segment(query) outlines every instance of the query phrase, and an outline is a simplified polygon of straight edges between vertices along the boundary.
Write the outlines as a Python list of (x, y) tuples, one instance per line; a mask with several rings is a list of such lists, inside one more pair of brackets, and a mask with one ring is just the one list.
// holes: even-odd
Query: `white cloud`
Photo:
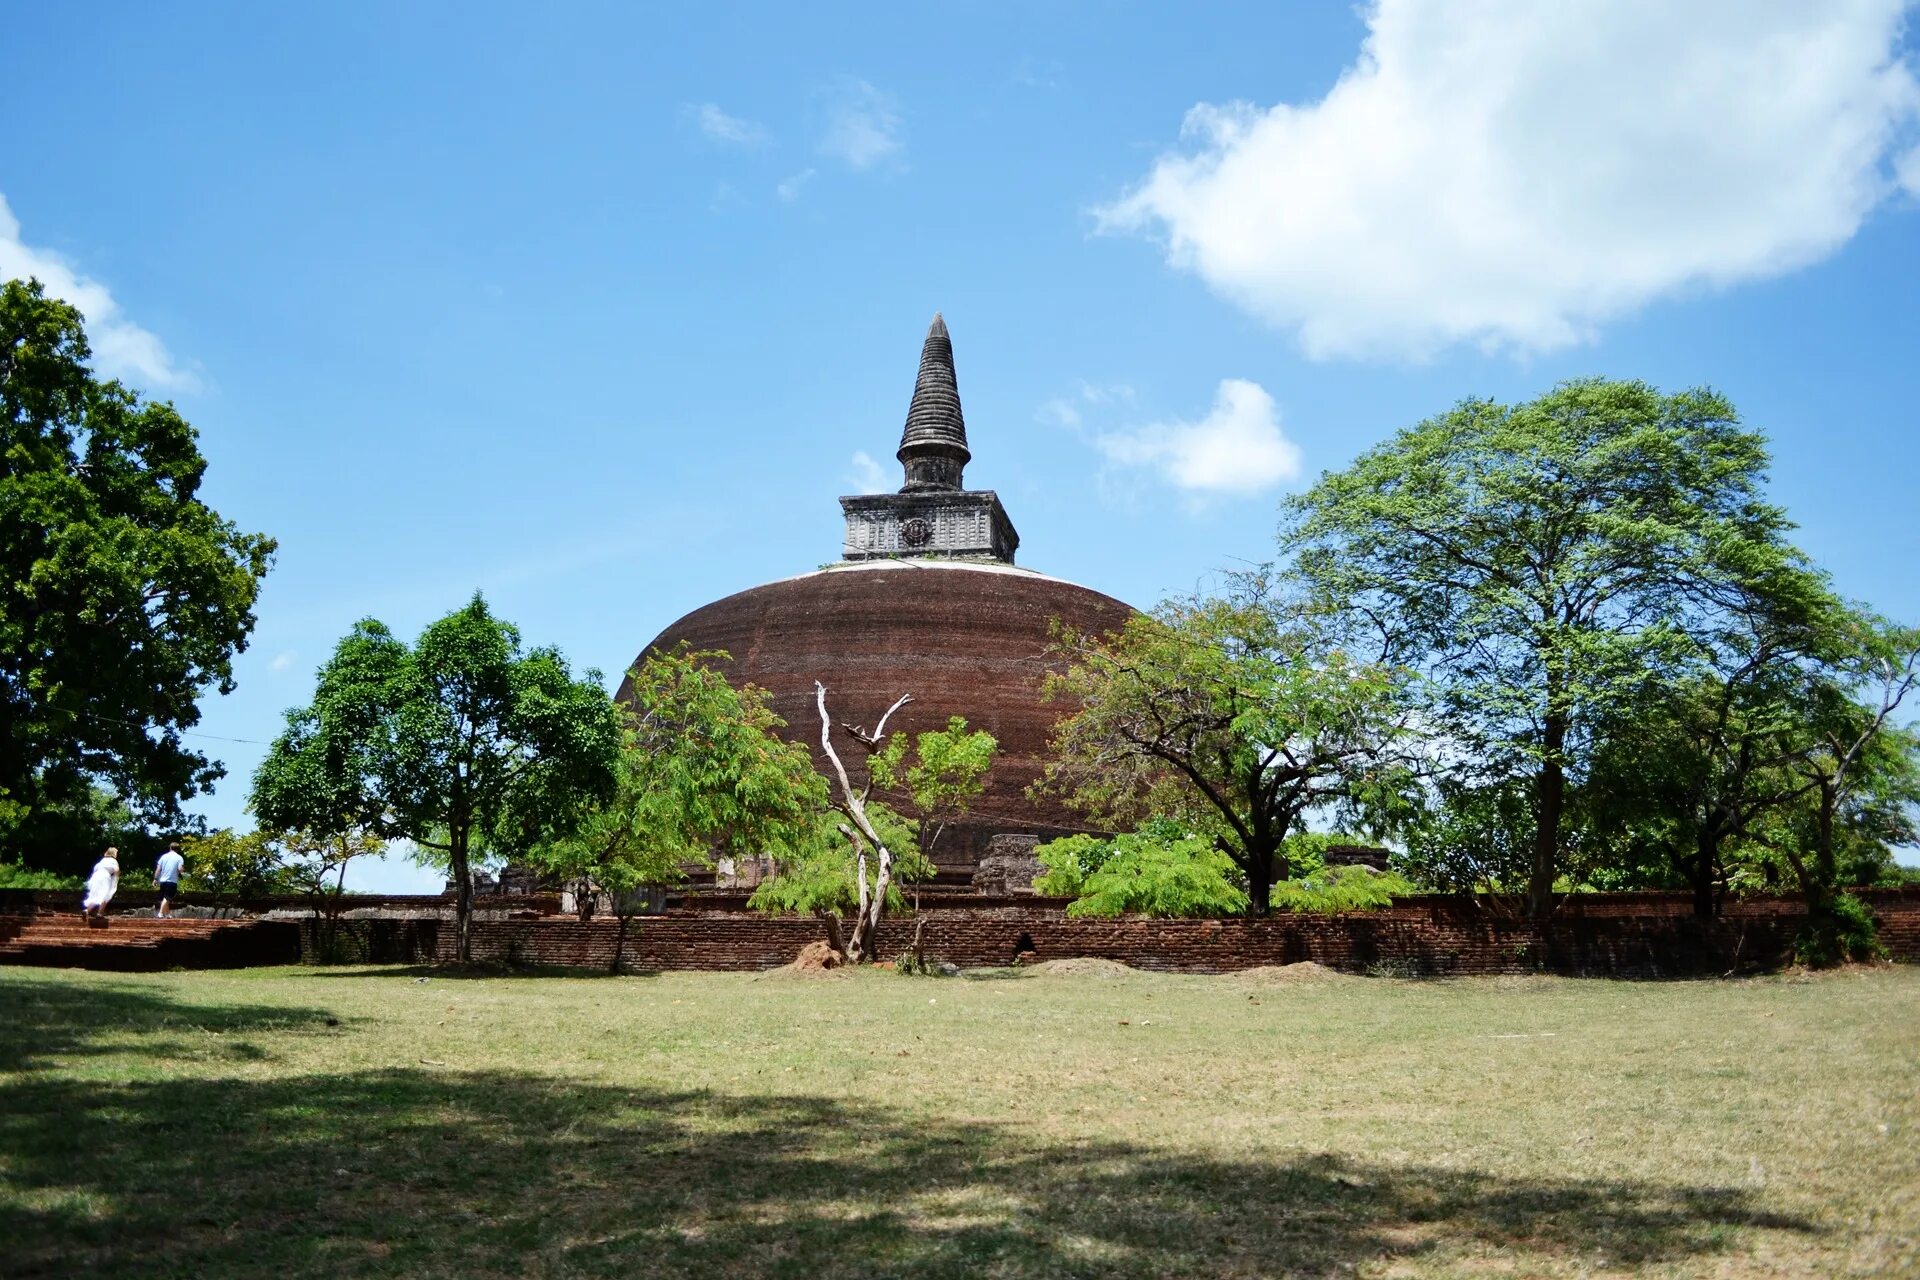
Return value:
[(904, 146), (900, 135), (902, 124), (895, 99), (864, 80), (846, 78), (831, 91), (827, 130), (819, 144), (820, 152), (858, 170), (869, 169), (899, 152)]
[(1194, 493), (1248, 495), (1300, 477), (1302, 460), (1300, 449), (1282, 433), (1275, 400), (1257, 383), (1228, 378), (1220, 383), (1212, 409), (1202, 420), (1155, 423), (1125, 431), (1100, 435), (1095, 443), (1110, 460), (1123, 466), (1156, 468), (1175, 486)]
[(859, 493), (875, 493), (887, 491), (897, 487), (883, 467), (870, 455), (864, 451), (856, 451), (852, 456), (852, 482)]
[(289, 670), (297, 660), (298, 656), (297, 652), (293, 650), (285, 650), (274, 656), (269, 663), (269, 671), (279, 673)]
[(776, 193), (779, 199), (789, 203), (797, 199), (805, 187), (816, 175), (816, 169), (807, 168), (781, 181), (776, 187)]
[(715, 103), (689, 104), (685, 110), (704, 136), (712, 140), (733, 145), (756, 146), (768, 140), (766, 130), (757, 122), (730, 115)]
[(1674, 292), (1768, 278), (1822, 259), (1847, 241), (1898, 181), (1920, 192), (1920, 157), (1893, 157), (1920, 124), (1920, 84), (1897, 52), (1906, 0), (1558, 0), (1485, 0), (1380, 0), (1366, 14), (1370, 32), (1357, 61), (1321, 101), (1261, 110), (1247, 103), (1195, 106), (1184, 124), (1192, 151), (1161, 156), (1143, 183), (1098, 213), (1103, 227), (1163, 236), (1170, 262), (1269, 323), (1296, 332), (1309, 355), (1420, 358), (1459, 341), (1495, 349), (1544, 350), (1590, 339), (1600, 325)]
[(72, 304), (83, 314), (96, 368), (110, 376), (121, 377), (158, 390), (194, 390), (200, 382), (192, 372), (179, 367), (158, 336), (126, 319), (106, 285), (82, 274), (59, 253), (29, 246), (21, 240), (21, 226), (4, 197), (0, 194), (0, 280), (36, 278), (44, 285), (46, 294)]

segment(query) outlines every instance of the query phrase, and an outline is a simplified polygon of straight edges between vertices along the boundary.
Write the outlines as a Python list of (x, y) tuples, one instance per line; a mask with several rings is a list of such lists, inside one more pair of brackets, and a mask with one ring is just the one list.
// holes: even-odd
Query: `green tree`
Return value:
[(493, 616), (477, 593), (469, 604), (428, 627), (411, 648), (374, 619), (363, 620), (339, 645), (320, 673), (312, 704), (288, 713), (288, 724), (255, 774), (251, 806), (262, 824), (330, 836), (360, 829), (386, 839), (406, 839), (445, 858), (455, 884), (458, 958), (471, 959), (472, 854), (482, 848), (525, 849), (576, 825), (583, 810), (614, 793), (621, 737), (615, 709), (592, 672), (577, 682), (557, 649), (537, 648), (523, 653), (518, 628)]
[(1047, 681), (1049, 697), (1066, 697), (1076, 709), (1055, 727), (1054, 752), (1040, 786), (1115, 827), (1171, 814), (1212, 839), (1245, 876), (1247, 911), (1266, 915), (1272, 886), (1289, 874), (1284, 844), (1305, 812), (1337, 801), (1366, 808), (1388, 794), (1404, 775), (1400, 756), (1407, 739), (1402, 675), (1390, 665), (1356, 656), (1326, 616), (1280, 598), (1264, 572), (1234, 577), (1227, 596), (1166, 603), (1149, 615), (1134, 615), (1117, 634), (1099, 637), (1064, 631), (1054, 648), (1068, 668)]
[(573, 882), (584, 919), (597, 895), (607, 893), (622, 924), (612, 963), (617, 969), (638, 890), (681, 881), (686, 865), (711, 863), (716, 856), (784, 858), (795, 845), (814, 838), (828, 809), (826, 785), (804, 748), (783, 741), (773, 732), (785, 723), (768, 708), (769, 694), (752, 684), (735, 690), (717, 665), (730, 660), (724, 651), (693, 651), (683, 644), (670, 653), (652, 652), (631, 672), (631, 701), (621, 708), (623, 742), (613, 796), (586, 809), (579, 822), (531, 849), (529, 858), (555, 877)]
[[(0, 840), (36, 861), (72, 861), (68, 818), (85, 812), (96, 783), (121, 795), (146, 821), (176, 822), (180, 802), (206, 789), (224, 770), (181, 740), (199, 720), (198, 700), (210, 687), (224, 694), (233, 688), (231, 662), (252, 631), (257, 593), (276, 546), (271, 538), (239, 531), (198, 497), (206, 466), (193, 429), (169, 403), (147, 402), (118, 382), (95, 379), (79, 311), (46, 295), (37, 281), (0, 285), (0, 824)], [(105, 832), (91, 832), (76, 847), (96, 846)]]
[(1619, 701), (1596, 715), (1595, 743), (1582, 798), (1594, 826), (1606, 832), (1616, 866), (1639, 869), (1656, 860), (1692, 892), (1696, 917), (1711, 918), (1730, 875), (1729, 859), (1773, 813), (1798, 803), (1810, 786), (1792, 767), (1809, 749), (1802, 733), (1806, 689), (1852, 628), (1851, 613), (1828, 590), (1824, 577), (1789, 563), (1732, 587), (1718, 625), (1696, 628), (1694, 653), (1676, 677), (1649, 682), (1637, 697)]
[(1761, 436), (1741, 428), (1732, 404), (1707, 389), (1664, 395), (1642, 382), (1593, 379), (1564, 383), (1534, 401), (1512, 407), (1473, 399), (1397, 435), (1287, 503), (1280, 544), (1325, 598), (1383, 622), (1403, 659), (1420, 667), (1431, 691), (1426, 721), (1451, 739), (1447, 753), (1493, 774), (1528, 778), (1532, 816), (1528, 899), (1536, 915), (1550, 911), (1571, 784), (1585, 767), (1595, 724), (1610, 708), (1678, 670), (1694, 651), (1695, 632), (1727, 586), (1791, 560), (1782, 513), (1760, 499), (1768, 458)]
[(260, 831), (237, 832), (228, 827), (181, 839), (185, 888), (209, 898), (216, 912), (240, 899), (260, 897), (280, 892), (285, 886), (283, 856), (268, 834)]

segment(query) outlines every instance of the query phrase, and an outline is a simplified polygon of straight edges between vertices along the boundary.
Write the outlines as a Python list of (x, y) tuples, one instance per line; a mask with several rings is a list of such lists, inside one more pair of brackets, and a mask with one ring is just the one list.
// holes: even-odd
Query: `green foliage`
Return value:
[(181, 734), (199, 722), (198, 699), (209, 689), (232, 690), (231, 661), (253, 631), (255, 600), (276, 546), (271, 538), (241, 532), (199, 499), (205, 465), (194, 430), (170, 404), (147, 402), (118, 382), (94, 378), (80, 312), (29, 281), (0, 285), (0, 842), (35, 864), (80, 869), (74, 850), (100, 848), (111, 836), (72, 819), (87, 816), (96, 782), (123, 796), (145, 821), (177, 821), (181, 801), (203, 791), (225, 771), (184, 744)]
[[(749, 907), (771, 914), (792, 913), (839, 916), (856, 910), (860, 900), (858, 845), (846, 836), (832, 814), (825, 814), (805, 837), (788, 845), (776, 859), (777, 873), (760, 883), (749, 899)], [(877, 801), (867, 801), (867, 815), (893, 857), (886, 899), (887, 911), (904, 910), (903, 885), (932, 878), (937, 868), (918, 846), (918, 824)], [(865, 864), (869, 898), (877, 888), (879, 875), (878, 861), (870, 852)]]
[[(120, 848), (122, 864), (133, 866), (152, 859), (165, 847), (167, 837), (155, 831), (111, 790), (96, 783), (75, 794), (42, 803), (37, 809), (0, 802), (0, 846), (36, 867), (84, 877), (101, 850), (110, 846)], [(9, 810), (20, 826), (9, 826)]]
[(251, 807), (266, 826), (330, 836), (360, 829), (386, 839), (408, 839), (444, 855), (455, 882), (459, 956), (470, 959), (471, 859), (476, 849), (522, 850), (575, 828), (584, 812), (616, 790), (621, 726), (594, 672), (577, 682), (557, 649), (522, 650), (518, 628), (494, 617), (477, 593), (468, 605), (429, 626), (411, 648), (374, 619), (363, 620), (338, 646), (319, 676), (312, 704), (288, 713), (288, 725), (256, 772)]
[(14, 863), (0, 862), (0, 889), (10, 889), (52, 891), (79, 890), (85, 885), (82, 877), (64, 875), (30, 868)]
[(1042, 843), (1035, 848), (1035, 856), (1045, 870), (1033, 883), (1034, 890), (1040, 894), (1058, 897), (1078, 897), (1084, 890), (1086, 879), (1103, 865), (1113, 850), (1113, 840), (1085, 834), (1077, 834)]
[[(878, 925), (885, 912), (902, 908), (901, 884), (931, 878), (936, 870), (927, 852), (947, 822), (963, 813), (980, 792), (997, 755), (997, 743), (989, 733), (967, 731), (965, 719), (953, 716), (945, 729), (918, 734), (910, 751), (904, 734), (885, 735), (885, 716), (872, 734), (854, 730), (849, 735), (867, 749), (868, 779), (857, 787), (835, 751), (828, 750), (838, 786), (826, 790), (831, 813), (812, 824), (809, 837), (776, 855), (776, 873), (757, 888), (749, 903), (759, 910), (808, 912), (827, 918), (833, 945), (856, 963), (872, 958)], [(907, 801), (918, 815), (909, 817), (871, 796), (876, 787), (898, 791), (904, 781)], [(825, 687), (816, 684), (817, 704), (823, 723), (827, 718)], [(852, 931), (842, 930), (838, 917), (853, 912)], [(921, 839), (929, 823), (934, 828), (931, 838)], [(902, 696), (887, 715), (911, 699)]]
[[(1067, 908), (1070, 917), (1113, 917), (1129, 913), (1168, 918), (1220, 916), (1245, 912), (1247, 897), (1234, 862), (1205, 835), (1179, 831), (1176, 824), (1158, 823), (1115, 838), (1083, 878), (1078, 899)], [(1055, 857), (1066, 858), (1056, 849)]]
[(1879, 939), (1871, 912), (1864, 902), (1849, 894), (1838, 894), (1813, 913), (1795, 940), (1795, 958), (1798, 963), (1815, 968), (1825, 968), (1848, 962), (1862, 963), (1885, 958), (1887, 951)]
[(1063, 697), (1075, 708), (1054, 730), (1055, 754), (1040, 789), (1062, 795), (1080, 810), (1117, 825), (1138, 823), (1155, 814), (1172, 815), (1226, 852), (1251, 887), (1250, 910), (1265, 912), (1268, 886), (1286, 874), (1283, 843), (1307, 809), (1338, 802), (1361, 810), (1400, 790), (1405, 733), (1404, 672), (1354, 655), (1355, 638), (1336, 627), (1333, 615), (1286, 598), (1263, 571), (1233, 576), (1226, 596), (1165, 603), (1151, 615), (1136, 615), (1116, 634), (1099, 638), (1063, 631), (1054, 649), (1069, 668), (1048, 678), (1048, 695)]
[(724, 652), (696, 652), (683, 644), (670, 653), (652, 652), (630, 674), (631, 699), (624, 709), (617, 786), (611, 799), (589, 807), (577, 825), (534, 847), (530, 857), (552, 875), (613, 894), (616, 905), (642, 887), (672, 884), (683, 878), (686, 863), (709, 863), (715, 855), (791, 858), (793, 849), (814, 840), (827, 809), (826, 787), (804, 748), (783, 741), (773, 732), (785, 723), (768, 708), (769, 694), (752, 685), (734, 689), (717, 666), (729, 658)]
[(1276, 909), (1299, 913), (1326, 914), (1341, 912), (1374, 910), (1392, 905), (1395, 898), (1417, 892), (1416, 886), (1397, 872), (1376, 872), (1366, 867), (1349, 865), (1323, 868), (1311, 874), (1277, 883), (1272, 890), (1272, 904)]
[(184, 889), (221, 901), (262, 896), (283, 892), (286, 884), (283, 856), (268, 834), (260, 831), (238, 833), (227, 827), (203, 834), (184, 838), (180, 843), (185, 864), (182, 881)]
[(921, 831), (932, 828), (921, 849), (929, 852), (950, 820), (966, 811), (984, 790), (984, 782), (997, 757), (997, 739), (984, 731), (969, 732), (964, 717), (952, 716), (945, 730), (921, 732), (914, 740), (909, 761), (906, 735), (896, 734), (868, 760), (872, 784), (883, 790), (894, 790), (901, 784), (903, 767), (906, 790), (916, 811), (921, 815)]
[(1545, 911), (1559, 866), (1569, 784), (1584, 772), (1600, 721), (1683, 667), (1723, 621), (1727, 595), (1796, 564), (1783, 514), (1760, 498), (1768, 458), (1761, 436), (1741, 428), (1731, 403), (1706, 389), (1663, 395), (1644, 383), (1593, 379), (1563, 383), (1539, 399), (1513, 407), (1475, 399), (1401, 433), (1289, 502), (1282, 543), (1323, 600), (1381, 621), (1396, 648), (1427, 675), (1423, 721), (1445, 740), (1440, 757), (1463, 766), (1466, 785), (1493, 784), (1505, 803), (1507, 779), (1524, 779), (1532, 824), (1526, 881), (1534, 910)]

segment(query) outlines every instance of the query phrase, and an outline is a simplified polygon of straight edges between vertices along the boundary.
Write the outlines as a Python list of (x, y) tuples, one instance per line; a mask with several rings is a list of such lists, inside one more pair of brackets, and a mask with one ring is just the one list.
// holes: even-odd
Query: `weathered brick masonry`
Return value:
[[(929, 958), (970, 968), (1091, 955), (1150, 970), (1204, 973), (1312, 961), (1334, 968), (1457, 976), (1547, 972), (1646, 979), (1763, 971), (1784, 966), (1804, 912), (1792, 899), (1760, 899), (1730, 903), (1722, 919), (1704, 924), (1688, 915), (1684, 895), (1583, 896), (1545, 924), (1489, 916), (1465, 900), (1417, 898), (1387, 910), (1330, 917), (1283, 916), (1267, 920), (1073, 920), (1059, 904), (928, 909), (924, 943)], [(623, 944), (623, 965), (634, 970), (760, 970), (788, 962), (803, 944), (825, 935), (815, 920), (719, 912), (635, 918)], [(616, 921), (550, 918), (484, 921), (475, 925), (475, 958), (606, 969), (620, 929)], [(345, 921), (342, 930), (363, 941), (368, 960), (399, 961), (452, 958), (453, 934), (447, 921)], [(1920, 890), (1869, 890), (1861, 893), (1877, 913), (1883, 939), (1896, 960), (1920, 963)], [(882, 926), (881, 958), (897, 956), (911, 941), (911, 920), (899, 917)]]

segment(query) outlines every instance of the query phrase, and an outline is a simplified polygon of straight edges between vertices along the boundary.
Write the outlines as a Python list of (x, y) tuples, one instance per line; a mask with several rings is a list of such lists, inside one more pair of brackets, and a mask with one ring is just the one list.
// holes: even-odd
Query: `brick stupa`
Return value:
[(914, 697), (889, 726), (911, 734), (942, 727), (956, 714), (1000, 743), (999, 761), (970, 813), (942, 833), (931, 852), (947, 883), (969, 879), (993, 836), (1055, 836), (1085, 829), (1085, 820), (1051, 800), (1034, 801), (1024, 793), (1045, 765), (1049, 732), (1066, 707), (1041, 701), (1051, 622), (1097, 633), (1118, 629), (1134, 610), (1111, 596), (1014, 565), (1019, 535), (994, 491), (965, 489), (962, 472), (971, 459), (946, 323), (936, 314), (927, 336), (899, 450), (905, 480), (899, 492), (841, 497), (845, 526), (842, 561), (817, 571), (752, 588), (699, 608), (665, 628), (641, 653), (686, 642), (696, 649), (729, 652), (728, 679), (766, 687), (791, 739), (808, 745), (823, 768), (813, 682), (825, 683), (842, 758), (857, 758), (837, 724), (872, 725), (901, 693)]

